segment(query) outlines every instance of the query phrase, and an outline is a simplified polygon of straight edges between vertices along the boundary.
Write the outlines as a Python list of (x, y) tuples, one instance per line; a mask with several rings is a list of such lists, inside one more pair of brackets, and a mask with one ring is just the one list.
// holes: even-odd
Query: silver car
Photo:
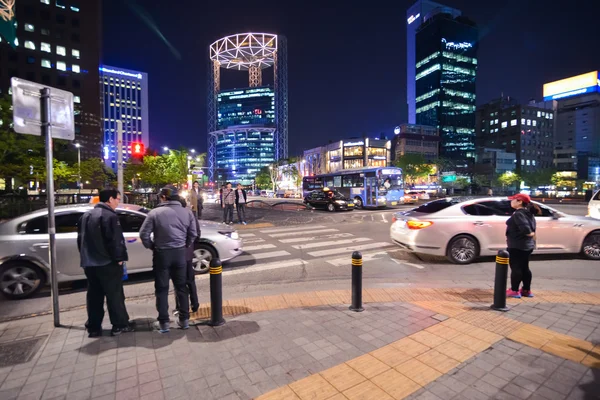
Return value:
[[(416, 253), (447, 257), (452, 262), (458, 264), (469, 264), (479, 256), (495, 255), (499, 250), (506, 249), (506, 222), (514, 210), (510, 206), (510, 202), (506, 197), (486, 198), (446, 198), (429, 202), (409, 211), (399, 212), (394, 215), (390, 231), (391, 238), (395, 243)], [(567, 215), (542, 204), (533, 202), (540, 209), (536, 218), (537, 229), (536, 233), (537, 239), (535, 254), (550, 254), (581, 253), (589, 259), (600, 260), (600, 221), (587, 217)]]
[[(47, 209), (25, 214), (0, 225), (0, 292), (6, 297), (12, 299), (21, 299), (31, 296), (50, 280), (47, 225)], [(94, 206), (86, 205), (61, 206), (55, 208), (57, 261), (59, 282), (78, 280), (86, 278), (83, 270), (80, 266), (80, 259), (76, 243), (78, 221), (83, 214)], [(206, 221), (200, 221), (201, 237), (195, 245), (193, 265), (197, 273), (206, 273), (213, 258), (218, 257), (223, 262), (233, 259), (242, 253), (242, 241), (235, 229), (228, 225)], [(124, 204), (116, 209), (124, 234), (129, 257), (127, 268), (128, 274), (152, 270), (152, 252), (144, 248), (139, 237), (139, 231), (149, 210), (139, 206)]]

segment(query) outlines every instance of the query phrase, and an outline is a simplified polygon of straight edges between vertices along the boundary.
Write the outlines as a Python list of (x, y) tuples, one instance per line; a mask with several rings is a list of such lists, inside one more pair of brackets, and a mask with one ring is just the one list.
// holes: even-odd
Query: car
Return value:
[(600, 190), (596, 191), (590, 200), (588, 204), (588, 216), (589, 216), (596, 219), (600, 219)]
[(416, 192), (410, 192), (404, 195), (402, 203), (405, 204), (414, 204), (418, 203), (419, 197), (418, 193)]
[(312, 191), (304, 198), (304, 203), (315, 208), (325, 209), (331, 212), (338, 210), (353, 210), (355, 207), (354, 201), (346, 198), (340, 192), (326, 188)]
[[(26, 214), (0, 224), (0, 292), (8, 299), (21, 299), (30, 297), (50, 281), (50, 269), (48, 257), (47, 210), (43, 209)], [(86, 279), (84, 272), (80, 265), (80, 258), (77, 247), (77, 227), (81, 216), (94, 206), (89, 204), (55, 207), (57, 261), (59, 282), (63, 282)], [(201, 237), (195, 244), (193, 266), (197, 273), (208, 273), (210, 261), (217, 257), (223, 262), (231, 260), (243, 252), (243, 244), (237, 232), (230, 225), (200, 220)], [(123, 204), (116, 209), (124, 234), (129, 257), (126, 271), (130, 274), (152, 270), (152, 251), (144, 248), (139, 237), (139, 231), (149, 210), (137, 205)]]
[[(458, 197), (435, 200), (424, 204), (411, 210), (394, 214), (390, 231), (390, 237), (396, 244), (413, 252), (437, 256), (446, 256), (450, 262), (457, 264), (468, 264), (473, 262), (480, 256), (489, 256), (496, 255), (498, 251), (506, 249), (506, 222), (514, 210), (510, 206), (510, 202), (507, 197), (463, 198)], [(550, 254), (581, 253), (586, 257), (593, 260), (600, 260), (600, 221), (587, 217), (568, 215), (536, 202), (531, 203), (539, 210), (536, 216), (537, 229), (536, 234), (537, 240), (535, 254)]]

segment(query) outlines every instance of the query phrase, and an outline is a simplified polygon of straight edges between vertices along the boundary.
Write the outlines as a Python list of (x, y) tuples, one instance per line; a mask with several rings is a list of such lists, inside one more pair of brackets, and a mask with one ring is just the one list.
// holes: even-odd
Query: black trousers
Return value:
[(177, 249), (167, 249), (163, 250), (155, 249), (153, 253), (153, 267), (155, 275), (155, 284), (156, 306), (158, 313), (158, 322), (168, 322), (170, 319), (168, 307), (169, 277), (173, 282), (175, 292), (180, 306), (179, 313), (180, 319), (189, 319), (189, 302), (188, 289), (186, 285), (186, 247)]
[[(195, 272), (193, 268), (193, 261), (188, 259), (186, 267), (186, 286), (188, 290), (189, 294), (189, 298), (192, 308), (196, 309), (199, 307), (199, 303), (196, 283), (195, 280)], [(175, 297), (176, 303), (176, 309), (179, 310), (179, 302), (177, 294)]]
[(237, 210), (239, 222), (241, 223), (246, 221), (246, 204), (244, 203), (239, 203), (237, 206)]
[(233, 213), (234, 208), (233, 204), (225, 204), (223, 210), (223, 222), (226, 223), (233, 222)]
[(507, 248), (510, 256), (509, 262), (511, 270), (511, 290), (518, 291), (522, 281), (523, 287), (522, 289), (527, 291), (531, 290), (532, 274), (529, 265), (529, 261), (532, 250), (523, 250), (512, 248)]
[(87, 303), (88, 321), (86, 325), (89, 332), (94, 332), (102, 330), (102, 323), (104, 316), (104, 298), (106, 297), (107, 307), (111, 323), (116, 328), (122, 328), (128, 325), (129, 317), (125, 304), (125, 297), (123, 287), (123, 266), (116, 263), (112, 263), (105, 266), (91, 267), (84, 268), (84, 271), (88, 281), (87, 298)]

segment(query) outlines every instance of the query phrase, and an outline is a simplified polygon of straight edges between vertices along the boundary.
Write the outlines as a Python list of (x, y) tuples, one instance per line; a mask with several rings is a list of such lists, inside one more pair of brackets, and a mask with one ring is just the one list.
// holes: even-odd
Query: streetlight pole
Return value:
[(75, 146), (77, 148), (78, 156), (78, 188), (80, 192), (81, 190), (82, 183), (81, 180), (81, 154), (80, 149), (81, 151), (81, 147), (80, 143), (76, 143)]

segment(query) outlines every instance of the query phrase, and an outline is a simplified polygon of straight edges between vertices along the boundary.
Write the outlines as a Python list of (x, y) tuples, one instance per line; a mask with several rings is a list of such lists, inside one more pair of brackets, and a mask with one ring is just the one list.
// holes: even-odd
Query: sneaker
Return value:
[(100, 337), (102, 336), (102, 332), (101, 330), (99, 331), (89, 331), (88, 334), (88, 338), (95, 338)]
[(179, 327), (179, 328), (184, 330), (189, 329), (189, 320), (185, 319), (186, 320), (178, 319), (177, 324)]
[(526, 290), (522, 289), (520, 292), (523, 297), (533, 298), (534, 296), (534, 295), (530, 290)]
[(158, 330), (159, 333), (168, 333), (170, 330), (170, 326), (169, 322), (166, 322), (162, 323), (158, 321), (155, 321), (153, 325), (154, 329)]
[(517, 291), (513, 291), (512, 289), (508, 289), (506, 292), (506, 296), (512, 298), (521, 298), (521, 294)]
[(135, 330), (133, 326), (129, 325), (128, 325), (124, 327), (113, 327), (111, 330), (111, 336), (118, 336), (122, 333), (127, 333), (134, 332)]

